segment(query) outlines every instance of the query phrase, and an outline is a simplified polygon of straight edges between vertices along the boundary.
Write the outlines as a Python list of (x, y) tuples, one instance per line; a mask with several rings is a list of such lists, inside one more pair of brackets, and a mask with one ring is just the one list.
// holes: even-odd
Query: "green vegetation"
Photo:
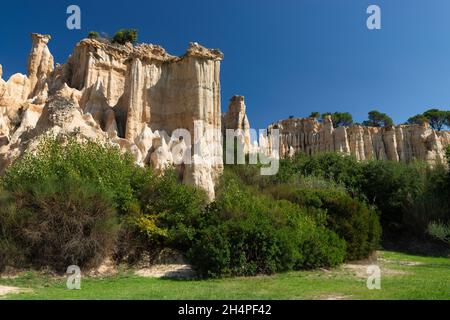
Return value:
[(312, 118), (313, 118), (317, 119), (321, 117), (321, 113), (319, 112), (312, 112), (309, 117)]
[(115, 33), (115, 34), (112, 39), (112, 43), (116, 43), (121, 45), (125, 45), (127, 43), (135, 44), (137, 42), (138, 38), (138, 30), (134, 29), (122, 29)]
[(311, 188), (310, 179), (271, 183), (270, 188), (255, 187), (265, 180), (255, 173), (256, 166), (232, 166), (227, 168), (217, 189), (217, 199), (209, 204), (203, 190), (180, 184), (176, 172), (168, 169), (163, 175), (153, 175), (146, 169), (137, 167), (130, 156), (109, 145), (92, 142), (79, 143), (69, 137), (64, 141), (49, 138), (43, 140), (35, 154), (27, 154), (7, 170), (1, 181), (4, 188), (2, 195), (0, 255), (5, 265), (16, 267), (31, 266), (36, 268), (47, 267), (60, 271), (72, 263), (84, 267), (95, 267), (107, 256), (113, 255), (117, 262), (135, 263), (145, 254), (156, 255), (165, 248), (175, 249), (185, 254), (202, 277), (245, 276), (340, 265), (344, 260), (365, 258), (378, 248), (380, 231), (377, 213), (362, 201), (352, 197), (346, 190), (322, 178), (315, 179), (316, 188)]
[(450, 296), (450, 288), (448, 280), (448, 271), (450, 267), (450, 259), (407, 255), (391, 252), (382, 252), (378, 264), (382, 271), (381, 290), (367, 290), (365, 266), (361, 266), (361, 276), (357, 276), (354, 270), (342, 267), (329, 270), (297, 271), (268, 276), (219, 279), (195, 281), (187, 280), (150, 279), (136, 276), (129, 272), (122, 272), (116, 276), (101, 278), (82, 277), (81, 290), (67, 290), (66, 285), (66, 277), (56, 278), (32, 272), (28, 272), (14, 279), (0, 279), (0, 285), (13, 286), (25, 289), (24, 293), (3, 297), (7, 299), (32, 300), (37, 299), (174, 299), (178, 300), (233, 299), (362, 299), (366, 300), (387, 299), (441, 299), (448, 300)]
[(375, 110), (368, 112), (368, 120), (364, 121), (363, 124), (364, 126), (379, 127), (390, 126), (394, 124), (393, 120), (386, 114)]
[(151, 178), (148, 172), (143, 169), (136, 167), (131, 155), (123, 154), (115, 147), (90, 141), (82, 144), (71, 138), (64, 142), (46, 137), (40, 144), (35, 154), (29, 153), (9, 168), (1, 179), (2, 189), (0, 197), (0, 269), (7, 265), (17, 267), (32, 266), (38, 268), (47, 266), (59, 271), (71, 264), (88, 267), (97, 265), (114, 249), (118, 225), (138, 204), (137, 200), (145, 182)]
[(351, 114), (347, 112), (337, 112), (331, 113), (327, 112), (322, 114), (322, 121), (327, 116), (331, 116), (334, 128), (336, 128), (340, 126), (351, 126), (353, 123), (353, 118)]
[(408, 124), (422, 124), (425, 122), (429, 123), (432, 128), (439, 131), (443, 129), (446, 125), (450, 129), (450, 111), (446, 111), (437, 109), (430, 109), (423, 113), (424, 114), (419, 114), (408, 119)]
[(433, 222), (429, 224), (428, 229), (428, 233), (432, 236), (446, 243), (450, 244), (450, 224), (446, 224), (442, 223)]
[(437, 165), (432, 169), (420, 162), (407, 164), (387, 161), (375, 161), (359, 162), (350, 156), (345, 156), (333, 153), (327, 154), (310, 157), (303, 155), (281, 161), (279, 174), (267, 180), (264, 184), (271, 185), (275, 183), (287, 183), (300, 177), (320, 177), (340, 185), (354, 198), (376, 208), (379, 213), (384, 235), (388, 238), (403, 236), (411, 236), (417, 238), (421, 238), (427, 235), (426, 228), (429, 223), (435, 221), (441, 221), (445, 222), (450, 220), (450, 183), (448, 171), (441, 165)]
[(100, 34), (98, 32), (94, 31), (90, 31), (88, 34), (88, 38), (91, 39), (96, 39), (100, 38)]
[(175, 170), (168, 170), (163, 174), (153, 174), (147, 169), (137, 167), (130, 155), (121, 153), (116, 147), (91, 141), (80, 143), (68, 137), (62, 141), (48, 138), (43, 140), (34, 154), (29, 153), (9, 168), (1, 179), (0, 206), (0, 268), (8, 267), (44, 268), (60, 271), (73, 263), (85, 268), (98, 266), (105, 257), (113, 257), (117, 263), (132, 265), (144, 256), (155, 257), (162, 250), (168, 248), (181, 252), (192, 264), (201, 278), (216, 278), (234, 276), (250, 276), (337, 266), (344, 262), (368, 258), (380, 245), (382, 229), (385, 240), (401, 236), (429, 241), (446, 240), (443, 231), (450, 220), (450, 175), (443, 165), (431, 169), (422, 163), (360, 162), (351, 157), (337, 154), (323, 154), (312, 157), (301, 155), (280, 161), (280, 172), (274, 176), (260, 176), (260, 165), (227, 165), (217, 188), (215, 202), (209, 203), (203, 190), (179, 183), (179, 177)]
[(105, 193), (99, 192), (94, 185), (84, 182), (74, 182), (67, 180), (56, 180), (43, 184), (16, 188), (10, 192), (3, 192), (0, 201), (0, 257), (0, 270), (7, 265), (13, 265), (17, 267), (32, 267), (37, 268), (50, 266), (58, 271), (65, 271), (69, 265), (77, 265), (83, 268), (99, 265), (108, 255), (114, 247), (117, 227), (116, 212), (111, 198)]

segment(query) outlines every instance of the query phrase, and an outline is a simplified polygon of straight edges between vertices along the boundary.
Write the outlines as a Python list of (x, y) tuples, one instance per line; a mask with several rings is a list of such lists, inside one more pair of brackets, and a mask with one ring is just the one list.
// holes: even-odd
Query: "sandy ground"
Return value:
[(155, 265), (148, 268), (144, 268), (140, 269), (135, 272), (136, 275), (144, 277), (157, 278), (163, 278), (186, 279), (194, 278), (195, 274), (190, 265), (184, 264), (161, 264), (159, 265)]
[(5, 295), (12, 294), (17, 294), (24, 291), (23, 290), (23, 289), (15, 287), (1, 286), (0, 287), (0, 297)]

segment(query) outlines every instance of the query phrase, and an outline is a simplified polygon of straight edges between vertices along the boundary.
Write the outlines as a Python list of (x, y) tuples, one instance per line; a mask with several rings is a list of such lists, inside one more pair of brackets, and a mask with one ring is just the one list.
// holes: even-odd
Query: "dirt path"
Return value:
[(11, 294), (17, 294), (24, 291), (23, 290), (23, 289), (16, 287), (0, 286), (0, 297)]

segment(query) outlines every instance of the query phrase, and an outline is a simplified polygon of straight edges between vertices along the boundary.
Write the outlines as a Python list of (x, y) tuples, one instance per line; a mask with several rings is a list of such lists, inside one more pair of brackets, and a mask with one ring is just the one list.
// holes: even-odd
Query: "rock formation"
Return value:
[[(214, 198), (214, 184), (223, 167), (221, 160), (222, 149), (215, 144), (221, 142), (220, 65), (223, 55), (219, 50), (207, 49), (196, 43), (191, 43), (185, 55), (178, 57), (169, 55), (162, 47), (150, 44), (132, 45), (116, 45), (102, 40), (86, 39), (79, 41), (65, 65), (55, 65), (47, 45), (51, 36), (32, 34), (32, 47), (28, 62), (28, 75), (15, 74), (6, 82), (0, 79), (0, 171), (28, 150), (32, 149), (42, 135), (49, 134), (54, 136), (71, 135), (84, 139), (90, 138), (115, 144), (125, 151), (132, 153), (139, 165), (150, 165), (157, 170), (162, 170), (174, 164), (180, 172), (180, 180), (203, 187), (210, 197)], [(198, 137), (189, 141), (171, 137), (181, 128), (191, 133), (198, 132)], [(201, 159), (197, 156), (188, 161), (196, 146), (203, 146), (205, 150), (200, 149)], [(175, 162), (173, 152), (181, 153), (180, 162)]]
[[(0, 172), (27, 151), (33, 152), (43, 136), (49, 135), (62, 139), (70, 135), (80, 140), (91, 139), (113, 144), (133, 155), (138, 165), (147, 165), (159, 172), (173, 165), (178, 171), (180, 181), (205, 188), (210, 199), (214, 199), (214, 186), (223, 168), (221, 137), (226, 129), (240, 130), (245, 151), (254, 152), (261, 149), (262, 143), (268, 146), (267, 155), (273, 158), (279, 157), (270, 137), (264, 137), (259, 148), (250, 144), (250, 127), (246, 112), (244, 97), (235, 95), (231, 100), (228, 112), (221, 116), (220, 77), (220, 65), (224, 55), (218, 50), (207, 49), (196, 43), (191, 43), (183, 57), (170, 56), (161, 46), (148, 44), (132, 45), (117, 45), (104, 40), (85, 39), (79, 42), (64, 65), (55, 64), (47, 45), (52, 37), (32, 33), (32, 48), (29, 56), (27, 75), (14, 74), (6, 82), (2, 78), (2, 68), (0, 64)], [(280, 121), (270, 126), (268, 130), (280, 129), (280, 156), (291, 156), (301, 152), (311, 155), (321, 152), (339, 152), (355, 156), (358, 160), (383, 159), (398, 161), (424, 160), (432, 164), (443, 161), (445, 147), (450, 144), (450, 132), (435, 132), (427, 126), (404, 126), (377, 128), (357, 126), (333, 128), (331, 118), (326, 118), (321, 124), (314, 119), (292, 119)]]
[(432, 165), (438, 163), (445, 163), (445, 149), (450, 143), (450, 132), (443, 131), (439, 132), (430, 128), (428, 124), (421, 125), (406, 125), (382, 127), (367, 127), (356, 125), (349, 127), (343, 127), (333, 128), (331, 117), (327, 117), (322, 123), (313, 118), (295, 118), (280, 121), (269, 126), (268, 131), (278, 128), (280, 135), (280, 152), (282, 157), (291, 156), (295, 153), (304, 153), (308, 155), (313, 155), (323, 152), (338, 152), (354, 156), (358, 160), (386, 160), (408, 162), (415, 160), (423, 160)]
[(230, 101), (229, 107), (227, 112), (222, 115), (222, 127), (223, 135), (226, 136), (226, 130), (231, 129), (236, 131), (235, 133), (240, 137), (244, 146), (244, 151), (249, 152), (252, 147), (251, 143), (250, 130), (250, 126), (249, 121), (247, 117), (246, 111), (245, 98), (242, 96), (233, 96)]

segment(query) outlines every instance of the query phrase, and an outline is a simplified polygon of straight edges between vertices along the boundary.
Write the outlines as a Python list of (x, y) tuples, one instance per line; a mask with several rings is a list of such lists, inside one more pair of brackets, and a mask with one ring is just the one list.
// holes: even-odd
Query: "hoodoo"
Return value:
[[(185, 55), (178, 57), (170, 55), (160, 46), (148, 44), (132, 45), (117, 45), (105, 40), (85, 39), (78, 43), (66, 63), (55, 67), (53, 59), (47, 45), (52, 37), (46, 35), (32, 34), (32, 47), (28, 62), (28, 75), (15, 74), (6, 82), (0, 80), (0, 171), (28, 150), (32, 150), (41, 135), (50, 134), (55, 136), (74, 135), (81, 139), (89, 138), (112, 143), (133, 154), (138, 164), (164, 168), (173, 163), (168, 154), (179, 142), (169, 138), (176, 129), (186, 129), (192, 134), (197, 130), (199, 142), (194, 140), (182, 150), (189, 155), (195, 142), (207, 147), (221, 142), (220, 63), (224, 55), (218, 50), (207, 49), (196, 43), (190, 44)], [(183, 164), (182, 181), (204, 187), (210, 198), (214, 198), (214, 184), (222, 169), (221, 161), (208, 161), (208, 156), (215, 160), (221, 157), (221, 147), (203, 152), (203, 161)]]

